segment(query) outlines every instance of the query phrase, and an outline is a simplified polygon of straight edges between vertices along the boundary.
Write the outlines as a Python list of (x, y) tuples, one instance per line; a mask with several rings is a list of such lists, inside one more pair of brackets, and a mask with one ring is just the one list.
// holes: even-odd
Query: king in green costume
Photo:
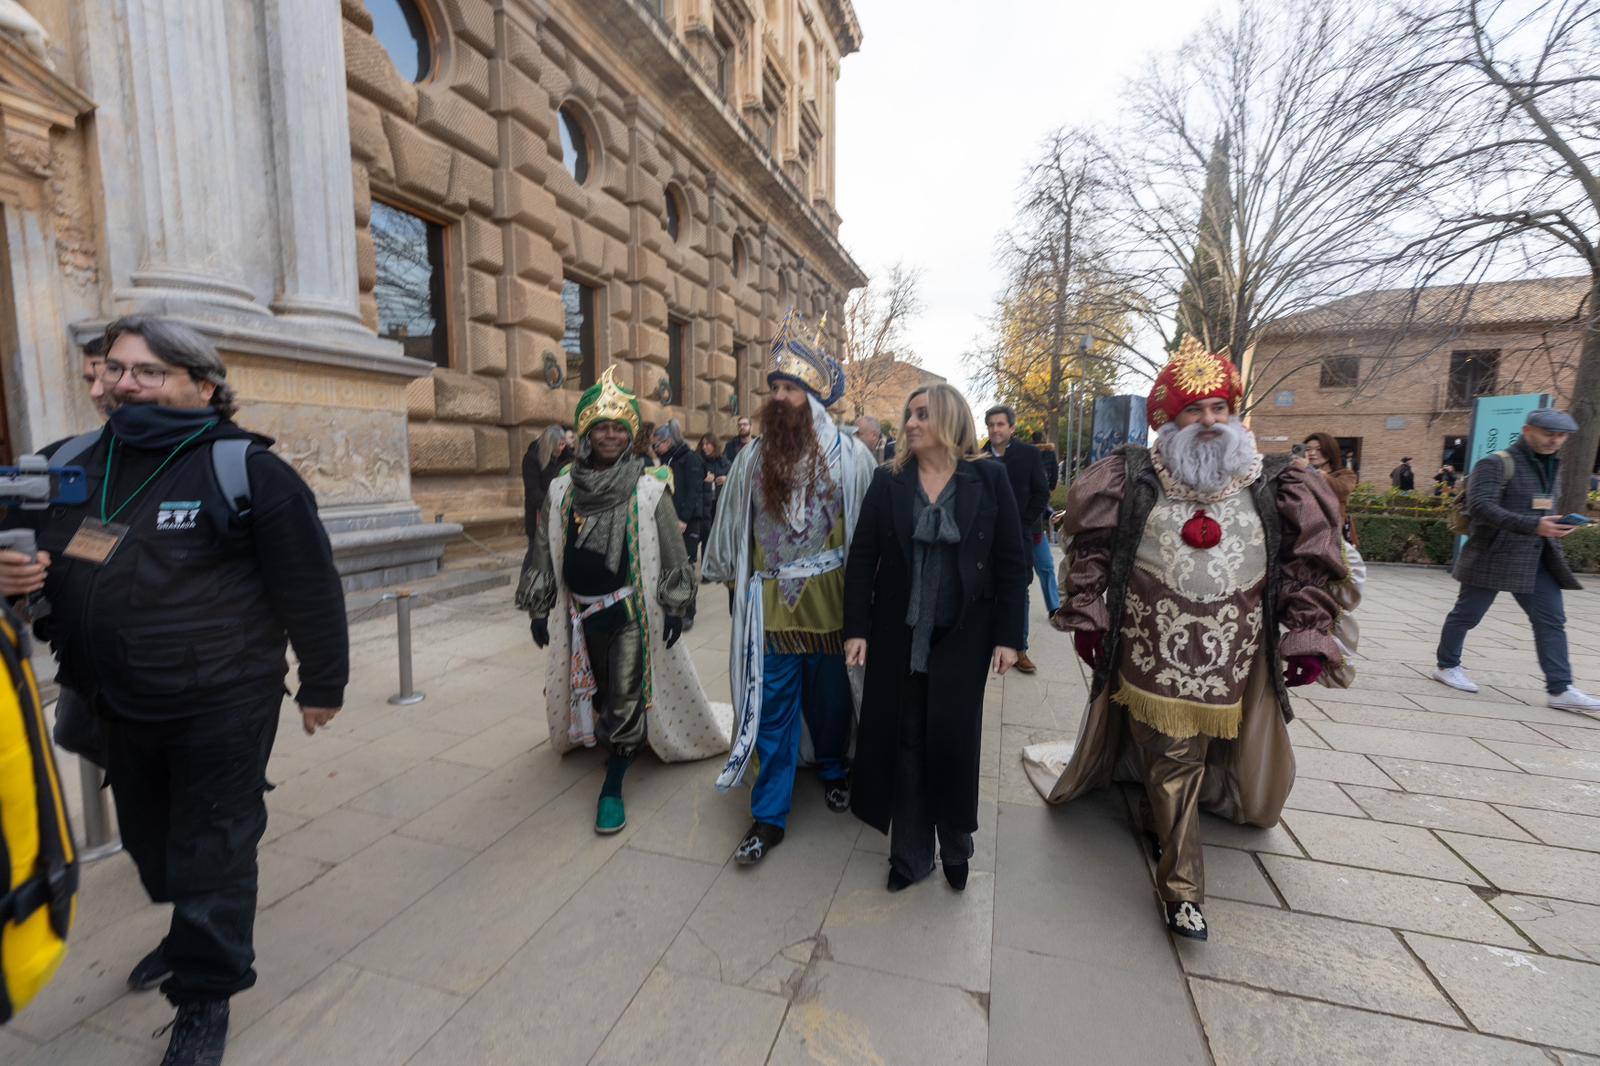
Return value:
[[(576, 416), (577, 458), (550, 486), (547, 521), (538, 525), (533, 547), (518, 586), (517, 605), (529, 612), (534, 643), (549, 650), (545, 691), (552, 746), (559, 752), (604, 743), (610, 751), (598, 806), (595, 831), (614, 834), (627, 824), (621, 789), (624, 773), (640, 749), (647, 746), (666, 762), (705, 758), (728, 751), (733, 709), (709, 703), (687, 651), (679, 643), (684, 613), (694, 599), (696, 578), (680, 532), (667, 467), (647, 467), (630, 447), (642, 424), (637, 398), (616, 381), (614, 366), (581, 397)], [(553, 632), (547, 617), (553, 607), (560, 612)]]

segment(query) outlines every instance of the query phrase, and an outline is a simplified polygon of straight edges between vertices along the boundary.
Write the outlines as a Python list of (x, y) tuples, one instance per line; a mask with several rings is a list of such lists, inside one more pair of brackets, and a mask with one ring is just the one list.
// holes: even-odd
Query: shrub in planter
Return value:
[(1364, 514), (1357, 516), (1357, 529), (1363, 558), (1375, 562), (1448, 563), (1451, 555), (1451, 535), (1446, 522), (1441, 518), (1424, 518), (1406, 515)]
[(1578, 529), (1562, 540), (1563, 549), (1569, 564), (1574, 571), (1586, 573), (1600, 573), (1600, 525), (1590, 525)]

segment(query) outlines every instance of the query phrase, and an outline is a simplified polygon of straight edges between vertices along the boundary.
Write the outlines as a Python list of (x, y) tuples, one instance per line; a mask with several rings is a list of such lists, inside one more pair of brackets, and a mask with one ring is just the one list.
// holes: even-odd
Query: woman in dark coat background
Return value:
[(957, 891), (965, 887), (977, 821), (983, 700), (988, 670), (1003, 674), (1015, 663), (1022, 638), (1028, 570), (1017, 506), (1004, 468), (999, 463), (972, 459), (977, 446), (973, 417), (962, 395), (950, 385), (932, 384), (913, 391), (904, 411), (901, 453), (893, 464), (879, 469), (865, 497), (848, 558), (845, 577), (845, 650), (847, 663), (867, 668), (851, 777), (853, 813), (891, 838), (889, 889), (896, 892), (932, 873), (936, 836), (946, 878)]
[(698, 451), (706, 470), (704, 485), (704, 504), (700, 521), (700, 533), (699, 548), (702, 555), (716, 511), (717, 503), (731, 464), (724, 456), (718, 439), (708, 432), (698, 441)]

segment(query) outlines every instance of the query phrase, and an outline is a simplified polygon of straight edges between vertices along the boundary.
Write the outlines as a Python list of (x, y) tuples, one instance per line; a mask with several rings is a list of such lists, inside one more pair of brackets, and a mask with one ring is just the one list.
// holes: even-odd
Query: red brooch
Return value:
[(1207, 549), (1215, 547), (1220, 543), (1222, 531), (1219, 523), (1208, 515), (1204, 509), (1199, 509), (1182, 527), (1181, 534), (1184, 542), (1194, 548)]

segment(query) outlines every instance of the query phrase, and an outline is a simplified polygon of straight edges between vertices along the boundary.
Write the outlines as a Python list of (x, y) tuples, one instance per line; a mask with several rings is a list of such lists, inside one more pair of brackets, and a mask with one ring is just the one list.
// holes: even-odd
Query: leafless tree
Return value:
[(854, 418), (862, 417), (870, 403), (880, 399), (895, 377), (897, 364), (920, 365), (920, 359), (905, 341), (904, 328), (921, 310), (920, 271), (903, 263), (894, 263), (883, 277), (872, 279), (867, 286), (854, 290), (846, 301), (844, 313), (845, 344), (841, 361), (846, 373), (845, 397)]
[(1251, 348), (1266, 325), (1367, 288), (1411, 285), (1427, 269), (1412, 242), (1438, 178), (1414, 165), (1443, 118), (1402, 104), (1405, 86), (1389, 77), (1402, 43), (1386, 10), (1373, 0), (1246, 0), (1235, 15), (1214, 15), (1181, 50), (1154, 66), (1130, 90), (1130, 118), (1119, 138), (1123, 150), (1111, 153), (1122, 230), (1113, 254), (1143, 283), (1147, 321), (1173, 344), (1180, 331), (1194, 332), (1212, 350), (1229, 350), (1245, 371), (1247, 394), (1263, 391), (1250, 364)]
[(1061, 442), (1063, 416), (1094, 392), (1110, 388), (1124, 362), (1153, 365), (1134, 345), (1130, 310), (1142, 296), (1119, 272), (1106, 247), (1107, 163), (1105, 151), (1089, 132), (1064, 127), (1049, 134), (1024, 180), (1015, 228), (1001, 238), (1001, 256), (1008, 284), (997, 302), (988, 337), (966, 358), (975, 383), (1023, 410), (1036, 411), (1052, 441)]
[(1405, 15), (1401, 29), (1407, 52), (1393, 70), (1393, 83), (1404, 87), (1416, 112), (1442, 108), (1449, 119), (1436, 130), (1429, 153), (1415, 164), (1420, 181), (1440, 188), (1432, 230), (1421, 243), (1445, 263), (1490, 264), (1494, 270), (1540, 275), (1586, 275), (1590, 283), (1572, 310), (1584, 332), (1581, 350), (1566, 403), (1581, 427), (1567, 448), (1559, 500), (1560, 509), (1582, 511), (1593, 460), (1600, 446), (1600, 174), (1600, 0), (1447, 0), (1422, 5)]

